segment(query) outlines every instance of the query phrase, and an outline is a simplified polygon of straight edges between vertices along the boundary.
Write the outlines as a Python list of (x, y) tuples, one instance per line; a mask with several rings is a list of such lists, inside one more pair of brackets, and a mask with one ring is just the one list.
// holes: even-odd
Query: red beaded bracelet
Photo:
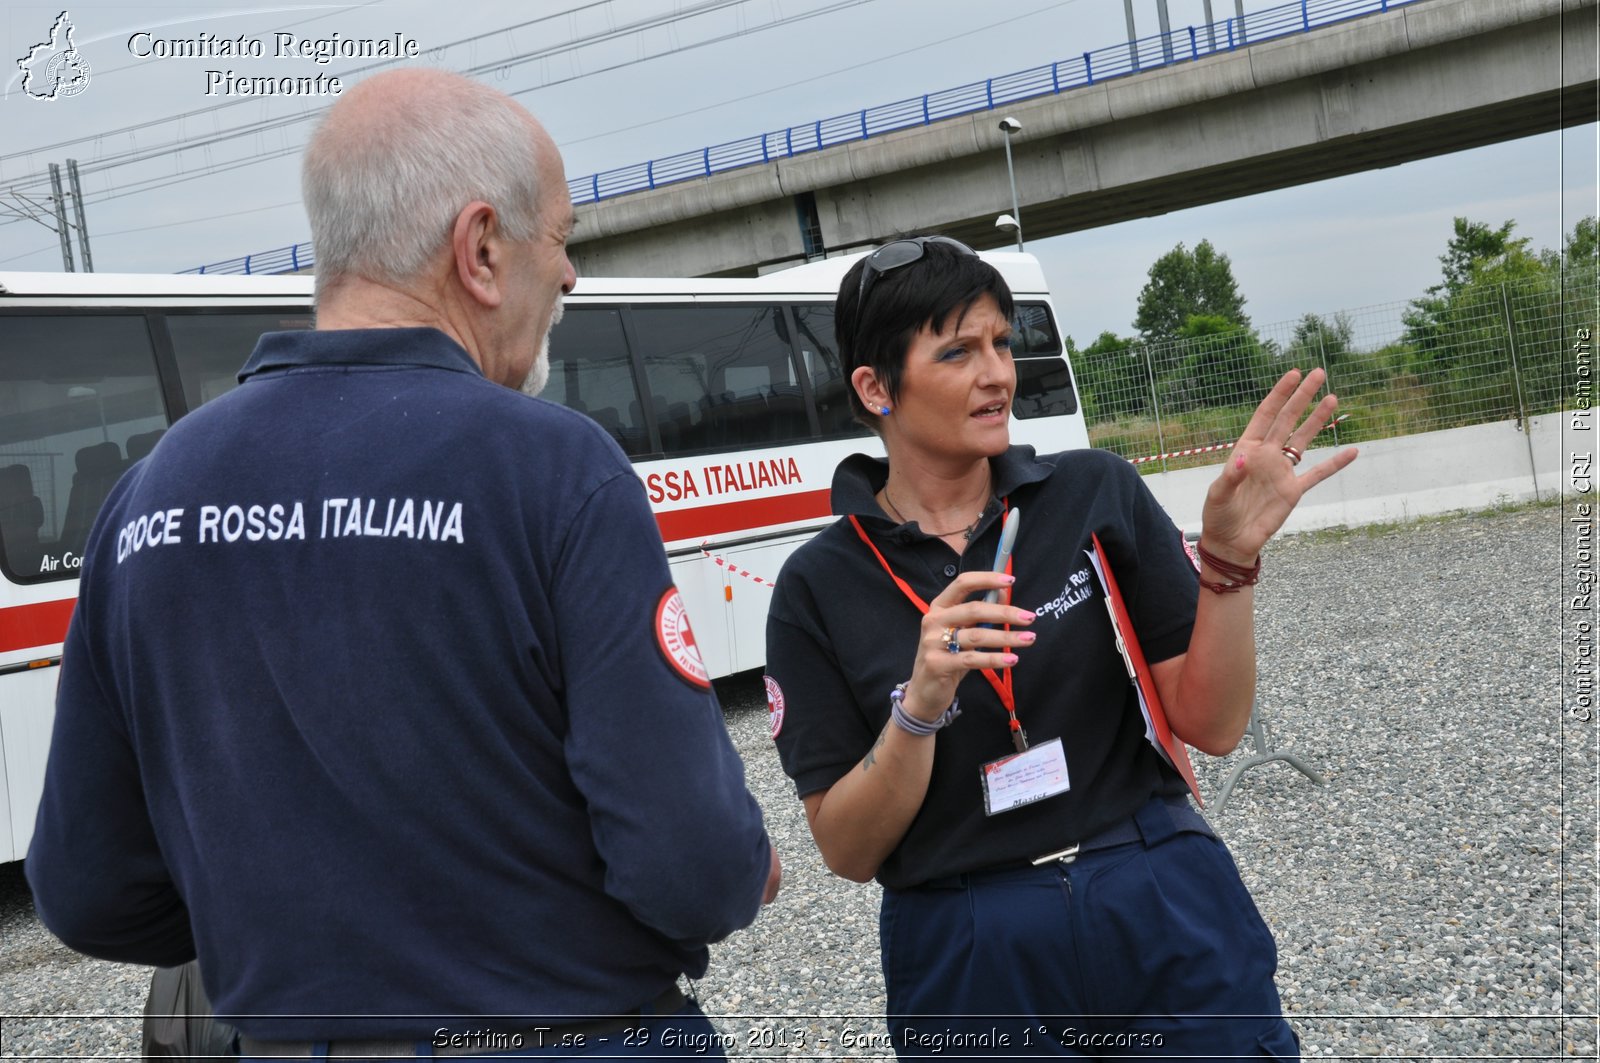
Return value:
[(1201, 560), (1223, 576), (1227, 582), (1210, 582), (1201, 577), (1199, 583), (1216, 594), (1234, 593), (1245, 587), (1253, 586), (1258, 582), (1261, 569), (1261, 558), (1259, 553), (1252, 567), (1241, 566), (1221, 559), (1206, 549), (1202, 543), (1196, 542), (1196, 549)]

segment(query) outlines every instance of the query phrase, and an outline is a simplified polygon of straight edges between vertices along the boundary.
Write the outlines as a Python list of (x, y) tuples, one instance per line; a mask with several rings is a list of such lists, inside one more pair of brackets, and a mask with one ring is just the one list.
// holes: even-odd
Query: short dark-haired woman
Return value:
[[(846, 878), (883, 883), (880, 935), (891, 1031), (898, 1054), (1299, 1055), (1275, 990), (1276, 949), (1225, 848), (1188, 801), (1185, 782), (1148, 740), (1088, 551), (1098, 537), (1126, 604), (1175, 735), (1214, 756), (1233, 750), (1247, 725), (1256, 681), (1252, 591), (1260, 550), (1308, 489), (1355, 459), (1349, 448), (1298, 474), (1294, 466), (1338, 405), (1328, 395), (1301, 421), (1323, 375), (1286, 373), (1259, 407), (1205, 501), (1198, 576), (1177, 530), (1127, 461), (1096, 449), (1041, 456), (1009, 443), (1008, 420), (1017, 379), (1009, 352), (1011, 296), (1001, 276), (963, 244), (939, 236), (891, 241), (847, 273), (836, 304), (836, 333), (857, 414), (881, 435), (888, 462), (856, 454), (838, 467), (831, 494), (839, 521), (795, 553), (778, 580), (768, 626), (768, 683), (779, 750), (828, 867)], [(1021, 521), (1008, 572), (992, 572), (1004, 519), (1014, 509)]]

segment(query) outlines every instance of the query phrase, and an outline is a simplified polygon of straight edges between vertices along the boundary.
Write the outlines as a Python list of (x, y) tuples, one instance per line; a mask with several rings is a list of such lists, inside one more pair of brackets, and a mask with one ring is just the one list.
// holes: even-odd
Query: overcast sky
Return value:
[[(563, 149), (571, 178), (1045, 64), (1126, 39), (1120, 0), (543, 0), (527, 2), (376, 0), (355, 5), (240, 3), (74, 4), (67, 8), (90, 80), (78, 95), (46, 101), (27, 98), (16, 62), (49, 36), (61, 4), (7, 4), (2, 30), (6, 73), (0, 116), (0, 270), (62, 268), (57, 237), (35, 221), (7, 219), (48, 197), (47, 164), (74, 158), (82, 169), (95, 270), (170, 272), (308, 239), (298, 191), (299, 154), (313, 115), (333, 97), (257, 98), (224, 95), (226, 76), (336, 76), (353, 85), (365, 61), (273, 57), (277, 32), (304, 38), (404, 38), (425, 53), (412, 61), (461, 70), (476, 68), (539, 115)], [(1256, 324), (1412, 299), (1438, 278), (1438, 263), (1456, 214), (1496, 224), (1512, 217), (1537, 246), (1554, 246), (1579, 217), (1596, 211), (1597, 144), (1592, 126), (1027, 244), (1044, 264), (1065, 329), (1083, 344), (1105, 329), (1127, 334), (1150, 263), (1176, 244), (1208, 239), (1229, 257)], [(162, 57), (155, 41), (194, 41), (202, 36), (260, 42), (264, 56)], [(1169, 0), (1173, 25), (1204, 22), (1203, 0)], [(1155, 0), (1135, 0), (1140, 36), (1157, 32)], [(204, 143), (235, 125), (282, 118), (270, 130)], [(1212, 0), (1217, 18), (1232, 14), (1235, 0)], [(1244, 0), (1247, 12), (1277, 5), (1270, 0)]]

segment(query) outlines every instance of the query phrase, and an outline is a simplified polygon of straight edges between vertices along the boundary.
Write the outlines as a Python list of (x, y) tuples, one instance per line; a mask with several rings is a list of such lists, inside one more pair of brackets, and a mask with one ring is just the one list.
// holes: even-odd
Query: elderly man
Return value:
[(677, 984), (707, 970), (707, 945), (748, 924), (777, 889), (778, 865), (704, 673), (683, 665), (693, 646), (642, 486), (615, 444), (587, 418), (513, 390), (536, 390), (546, 369), (542, 346), (576, 277), (564, 249), (575, 222), (558, 151), (542, 128), (509, 98), (457, 75), (415, 69), (374, 77), (343, 95), (306, 149), (303, 187), (318, 255), (318, 329), (263, 336), (234, 391), (187, 416), (114, 489), (91, 536), (67, 644), (45, 792), (27, 868), (41, 919), (71, 947), (104, 959), (170, 966), (198, 957), (216, 1012), (241, 1028), (245, 1056), (390, 1058), (512, 1050), (562, 1054), (661, 1054), (660, 1044), (715, 1045), (710, 1024)]

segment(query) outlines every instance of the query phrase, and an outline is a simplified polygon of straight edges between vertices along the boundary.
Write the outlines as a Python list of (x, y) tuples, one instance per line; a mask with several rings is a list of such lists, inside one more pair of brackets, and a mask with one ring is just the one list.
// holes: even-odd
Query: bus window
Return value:
[(630, 457), (650, 451), (645, 419), (639, 401), (618, 309), (580, 306), (569, 304), (550, 338), (550, 380), (541, 396), (585, 414), (600, 423)]
[(1021, 419), (1075, 414), (1078, 407), (1075, 393), (1066, 362), (1060, 358), (1019, 358), (1014, 362), (1017, 374), (1017, 388), (1013, 403), (1014, 416)]
[(1017, 373), (1017, 384), (1012, 413), (1020, 419), (1068, 415), (1077, 413), (1078, 404), (1070, 373), (1062, 354), (1061, 343), (1047, 307), (1043, 304), (1017, 303), (1012, 318), (1012, 351)]
[(835, 340), (833, 306), (820, 304), (796, 305), (795, 311), (799, 324), (799, 341), (801, 356), (813, 388), (821, 437), (825, 439), (865, 435), (869, 430), (855, 420), (849, 404), (846, 390), (849, 386), (843, 375)]
[(767, 305), (736, 306), (634, 307), (632, 314), (666, 452), (766, 447), (812, 436), (800, 382), (794, 366), (784, 308)]
[(1012, 355), (1016, 358), (1056, 355), (1061, 354), (1061, 344), (1046, 306), (1042, 304), (1019, 304), (1015, 304), (1012, 320)]
[(307, 314), (266, 313), (170, 314), (165, 318), (181, 379), (186, 409), (191, 410), (237, 386), (237, 374), (254, 349), (259, 336), (266, 332), (310, 329), (314, 320)]
[(90, 525), (113, 485), (129, 464), (128, 449), (137, 450), (168, 426), (146, 320), (142, 316), (82, 315), (0, 315), (0, 348), (8, 352), (0, 367), (0, 567), (15, 581), (75, 580)]

